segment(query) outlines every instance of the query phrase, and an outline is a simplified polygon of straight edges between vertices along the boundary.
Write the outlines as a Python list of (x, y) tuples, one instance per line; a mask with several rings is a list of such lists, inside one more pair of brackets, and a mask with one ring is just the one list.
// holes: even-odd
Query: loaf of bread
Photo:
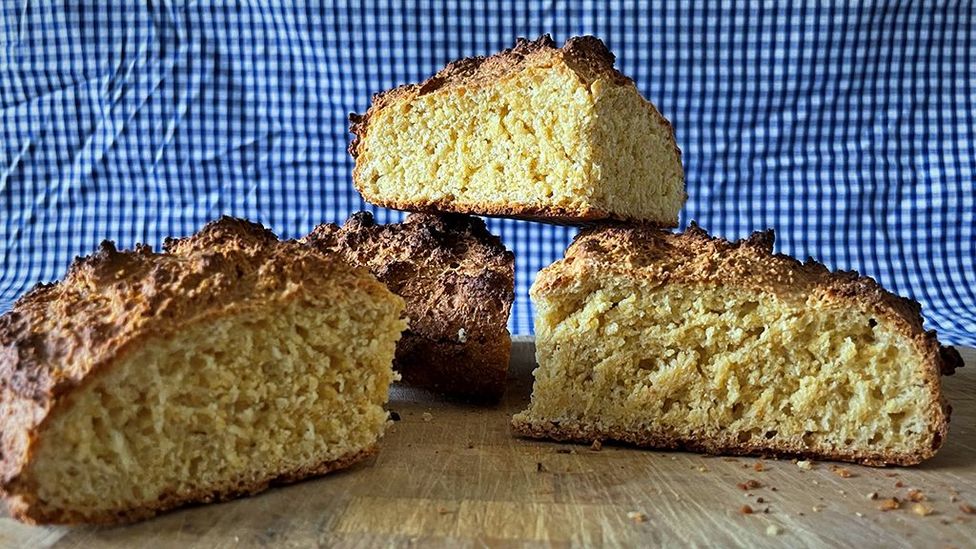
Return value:
[(514, 257), (480, 219), (461, 215), (411, 214), (403, 223), (377, 225), (369, 212), (360, 212), (350, 217), (343, 227), (329, 224), (319, 226), (303, 239), (305, 243), (325, 252), (341, 254), (347, 261), (367, 268), (405, 301), (409, 327), (397, 346), (395, 366), (405, 383), (472, 400), (495, 400), (502, 394), (506, 383), (511, 343), (507, 323), (514, 296)]
[(401, 86), (376, 96), (366, 114), (351, 116), (354, 138), (349, 149), (356, 161), (353, 180), (365, 200), (381, 206), (414, 211), (438, 211), (527, 218), (566, 224), (607, 219), (640, 221), (665, 226), (677, 226), (678, 213), (686, 198), (680, 155), (670, 123), (639, 93), (633, 81), (614, 69), (614, 56), (600, 40), (591, 36), (571, 38), (559, 49), (547, 35), (531, 42), (520, 38), (514, 48), (490, 56), (457, 60), (421, 84)]
[(950, 409), (943, 396), (940, 378), (962, 364), (954, 348), (940, 346), (934, 332), (923, 331), (919, 305), (883, 290), (875, 281), (852, 272), (831, 272), (811, 259), (804, 263), (772, 252), (773, 232), (756, 233), (746, 241), (730, 243), (694, 227), (682, 235), (645, 228), (602, 228), (582, 232), (560, 260), (542, 271), (530, 291), (536, 307), (537, 367), (530, 407), (513, 418), (514, 431), (525, 436), (577, 441), (610, 440), (650, 447), (685, 449), (713, 453), (789, 455), (881, 465), (910, 465), (933, 456), (946, 438)]
[(293, 242), (282, 242), (260, 226), (225, 217), (186, 239), (168, 241), (163, 254), (142, 245), (133, 251), (119, 251), (108, 241), (94, 255), (75, 261), (62, 282), (36, 286), (0, 318), (0, 486), (13, 516), (34, 523), (109, 523), (133, 521), (191, 502), (207, 502), (260, 492), (273, 483), (289, 482), (343, 468), (372, 454), (387, 422), (386, 403), (395, 345), (406, 323), (400, 318), (404, 302), (366, 271)]

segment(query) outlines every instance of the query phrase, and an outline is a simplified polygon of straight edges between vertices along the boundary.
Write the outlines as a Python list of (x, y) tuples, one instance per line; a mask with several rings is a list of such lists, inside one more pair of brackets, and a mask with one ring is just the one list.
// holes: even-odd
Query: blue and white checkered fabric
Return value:
[[(951, 341), (976, 344), (976, 188), (976, 16), (971, 2), (836, 2), (832, 7), (768, 2), (750, 8), (741, 2), (677, 3), (655, 2), (375, 2), (366, 7), (350, 2), (190, 3), (9, 2), (0, 11), (0, 300), (3, 308), (35, 282), (60, 277), (73, 256), (90, 252), (105, 237), (128, 247), (143, 241), (157, 246), (165, 236), (187, 234), (223, 213), (263, 222), (285, 237), (298, 237), (320, 222), (339, 221), (365, 205), (351, 186), (346, 114), (365, 110), (373, 92), (424, 78), (453, 58), (492, 52), (511, 45), (516, 37), (551, 32), (558, 42), (584, 32), (602, 37), (618, 56), (618, 65), (674, 123), (686, 168), (689, 199), (681, 223), (694, 219), (714, 233), (735, 238), (769, 226), (778, 230), (778, 250), (803, 258), (811, 254), (833, 268), (855, 269), (874, 277), (894, 292), (921, 300), (928, 323)], [(526, 293), (536, 271), (561, 255), (574, 230), (505, 219), (488, 223), (517, 254), (518, 298), (512, 320), (513, 332), (529, 333), (532, 316)], [(378, 211), (381, 223), (402, 218), (398, 212)]]

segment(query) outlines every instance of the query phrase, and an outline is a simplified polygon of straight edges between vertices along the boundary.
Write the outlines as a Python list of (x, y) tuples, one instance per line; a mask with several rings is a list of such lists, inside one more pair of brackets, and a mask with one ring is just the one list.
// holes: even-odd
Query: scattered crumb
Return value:
[(559, 448), (555, 450), (556, 453), (563, 454), (568, 454), (570, 453), (570, 449), (566, 448)]
[(757, 472), (761, 472), (765, 470), (765, 467), (763, 462), (762, 461), (758, 461), (753, 465), (753, 469)]
[(927, 516), (933, 514), (934, 511), (932, 507), (924, 503), (917, 502), (912, 505), (912, 512), (920, 516)]
[(700, 466), (696, 469), (700, 472), (708, 472), (709, 470), (704, 466)]
[(901, 501), (897, 497), (893, 497), (881, 501), (879, 508), (881, 511), (885, 511), (896, 510), (901, 508)]
[(926, 496), (918, 489), (913, 489), (908, 492), (907, 497), (910, 501), (915, 502), (921, 502), (927, 500)]
[(867, 499), (872, 500), (877, 500), (878, 498), (878, 493), (876, 492), (872, 492), (866, 495)]
[(845, 490), (841, 489), (842, 490), (838, 490), (838, 494), (846, 496), (846, 494), (847, 494)]
[(670, 459), (673, 461), (677, 461), (677, 457), (675, 456), (670, 456)]
[(844, 467), (837, 466), (833, 466), (831, 469), (833, 473), (839, 477), (844, 478), (849, 478), (857, 476), (848, 469)]
[(859, 512), (855, 512), (855, 516), (859, 517), (859, 518), (864, 516), (863, 513)]
[(822, 511), (824, 507), (820, 505), (814, 505), (812, 508), (813, 512), (817, 512), (818, 513)]
[(769, 508), (768, 506), (764, 508), (763, 511), (764, 514), (769, 514), (770, 512), (770, 506)]
[(895, 484), (895, 487), (898, 488), (902, 488), (904, 485), (901, 481), (897, 481)]
[(593, 451), (601, 451), (602, 447), (602, 442), (598, 439), (597, 439), (592, 442), (590, 449)]
[(467, 340), (467, 336), (466, 332), (462, 327), (458, 332), (457, 337), (458, 335), (458, 341), (461, 343), (465, 343)]
[(389, 410), (389, 419), (393, 421), (399, 421), (402, 419), (401, 418), (400, 414), (396, 411), (391, 410), (390, 412)]
[(424, 422), (428, 422), (432, 421), (433, 417), (432, 413), (426, 412), (422, 413), (422, 418)]
[(438, 513), (442, 515), (446, 514), (450, 514), (454, 512), (454, 511), (442, 506), (437, 508)]
[(813, 469), (811, 461), (807, 460), (798, 460), (800, 461), (796, 461), (796, 464), (800, 469), (805, 470), (809, 470)]
[(742, 505), (738, 511), (742, 514), (753, 514), (753, 509), (748, 505)]
[(951, 503), (955, 503), (959, 501), (959, 499), (957, 495), (953, 494), (954, 495), (950, 495), (949, 500)]
[(885, 476), (889, 478), (893, 478), (898, 476), (898, 473), (886, 473)]
[(475, 447), (474, 443), (472, 442), (468, 442), (467, 447), (469, 449), (474, 449)]
[(764, 503), (764, 498), (760, 497), (758, 497), (756, 501), (758, 503)]
[(753, 479), (751, 479), (743, 483), (740, 483), (737, 485), (740, 490), (747, 490), (754, 489), (762, 487), (761, 483)]
[(546, 472), (547, 470), (545, 466), (541, 462), (537, 462), (536, 469), (537, 472)]
[(804, 514), (801, 510), (800, 512), (797, 512), (797, 515), (803, 517), (801, 516), (805, 516), (805, 512)]
[(976, 508), (971, 505), (967, 503), (964, 503), (959, 506), (959, 509), (964, 513), (969, 514), (971, 515), (976, 514)]
[(635, 511), (631, 511), (627, 513), (627, 518), (631, 520), (636, 523), (643, 523), (647, 521), (647, 517), (645, 513)]
[(811, 481), (813, 485), (815, 485), (819, 486), (819, 481), (815, 480), (813, 480)]
[(770, 487), (770, 490), (774, 492), (778, 491), (777, 490), (777, 488), (775, 487)]
[(774, 524), (769, 524), (766, 529), (766, 536), (774, 536), (779, 535), (782, 531), (780, 527)]

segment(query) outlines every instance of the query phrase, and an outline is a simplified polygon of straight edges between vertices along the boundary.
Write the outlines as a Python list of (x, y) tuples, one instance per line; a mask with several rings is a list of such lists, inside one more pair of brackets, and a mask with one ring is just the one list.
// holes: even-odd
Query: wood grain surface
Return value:
[[(456, 547), (494, 545), (668, 545), (743, 546), (976, 547), (976, 515), (965, 513), (965, 504), (976, 506), (976, 352), (964, 350), (967, 367), (943, 381), (954, 409), (949, 437), (938, 457), (918, 467), (882, 469), (812, 462), (808, 471), (790, 460), (709, 457), (686, 453), (638, 450), (607, 445), (597, 452), (589, 447), (515, 439), (509, 433), (508, 418), (528, 402), (533, 364), (531, 342), (516, 342), (510, 386), (503, 403), (489, 408), (438, 401), (423, 393), (397, 389), (389, 405), (401, 418), (388, 432), (378, 456), (347, 471), (228, 503), (180, 510), (136, 525), (113, 528), (25, 526), (4, 516), (0, 520), (0, 545), (12, 547), (129, 547), (346, 546), (431, 545)], [(882, 511), (885, 499), (895, 497), (902, 501), (899, 509)]]

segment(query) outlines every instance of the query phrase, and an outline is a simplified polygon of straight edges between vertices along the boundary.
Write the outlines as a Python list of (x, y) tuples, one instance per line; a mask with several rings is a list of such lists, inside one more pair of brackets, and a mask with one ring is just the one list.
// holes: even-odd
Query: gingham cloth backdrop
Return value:
[[(127, 247), (190, 233), (222, 213), (262, 222), (284, 237), (298, 237), (320, 222), (337, 221), (366, 206), (351, 186), (346, 115), (365, 110), (373, 92), (424, 78), (454, 58), (492, 52), (512, 45), (516, 37), (551, 33), (558, 42), (585, 32), (603, 38), (618, 57), (618, 65), (674, 124), (683, 156), (690, 199), (681, 217), (682, 227), (693, 219), (720, 236), (741, 237), (756, 229), (776, 228), (779, 251), (873, 276), (892, 291), (922, 301), (927, 322), (951, 342), (976, 344), (976, 294), (974, 194), (976, 161), (976, 26), (971, 2), (841, 2), (828, 6), (759, 3), (558, 2), (285, 3), (188, 2), (65, 3), (6, 0), (0, 13), (0, 308), (37, 282), (60, 278), (74, 255), (90, 253), (105, 237)], [(511, 323), (516, 334), (532, 330), (527, 289), (538, 270), (561, 255), (574, 230), (506, 219), (488, 222), (517, 255), (517, 299)], [(399, 221), (401, 213), (379, 210), (378, 221)]]

